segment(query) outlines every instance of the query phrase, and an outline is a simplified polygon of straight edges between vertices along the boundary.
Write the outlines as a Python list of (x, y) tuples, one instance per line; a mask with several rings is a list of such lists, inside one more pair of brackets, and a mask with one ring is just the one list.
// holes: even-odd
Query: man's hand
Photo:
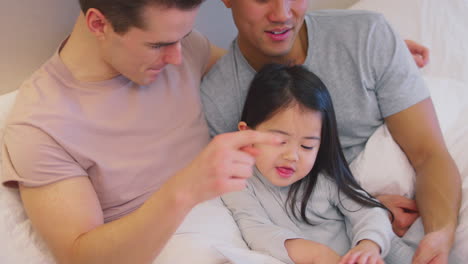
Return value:
[(277, 135), (249, 130), (223, 134), (216, 136), (198, 156), (185, 168), (176, 175), (172, 180), (173, 190), (181, 190), (185, 193), (184, 197), (191, 199), (192, 203), (194, 204), (217, 197), (225, 193), (229, 192), (242, 190), (246, 185), (246, 179), (253, 175), (253, 167), (255, 163), (254, 155), (258, 154), (258, 150), (252, 147), (253, 144), (278, 144), (282, 141)]
[(418, 210), (415, 201), (399, 195), (381, 195), (376, 197), (379, 201), (383, 204), (392, 212), (394, 216), (394, 220), (392, 223), (393, 231), (400, 237), (404, 235), (413, 223), (419, 216)]
[(421, 240), (413, 258), (413, 264), (448, 264), (448, 258), (453, 240), (453, 233), (445, 230), (441, 230), (439, 231), (433, 232), (426, 234), (424, 238)]
[(415, 62), (419, 68), (422, 68), (428, 64), (429, 60), (429, 49), (426, 47), (414, 41), (410, 40), (404, 40), (407, 45), (409, 50), (413, 57)]

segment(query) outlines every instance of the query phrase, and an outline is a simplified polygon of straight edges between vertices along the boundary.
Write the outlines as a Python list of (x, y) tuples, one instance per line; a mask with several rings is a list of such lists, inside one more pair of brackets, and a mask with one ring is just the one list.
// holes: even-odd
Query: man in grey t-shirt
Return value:
[[(333, 98), (337, 116), (341, 142), (349, 163), (363, 150), (366, 142), (375, 129), (385, 123), (396, 141), (406, 154), (417, 173), (416, 195), (419, 212), (423, 219), (426, 234), (414, 259), (416, 263), (428, 263), (432, 260), (445, 263), (453, 242), (460, 200), (460, 175), (444, 144), (429, 94), (406, 47), (381, 15), (360, 11), (321, 11), (305, 15), (307, 0), (288, 1), (284, 0), (258, 1), (241, 0), (222, 0), (231, 9), (239, 34), (228, 52), (205, 77), (202, 86), (202, 98), (208, 122), (212, 135), (236, 130), (249, 84), (256, 71), (269, 62), (303, 64), (318, 75), (328, 87)], [(399, 196), (380, 196), (379, 198), (397, 217), (393, 227), (397, 234), (402, 235), (415, 219), (416, 214), (406, 213), (406, 209), (416, 209), (411, 201)]]

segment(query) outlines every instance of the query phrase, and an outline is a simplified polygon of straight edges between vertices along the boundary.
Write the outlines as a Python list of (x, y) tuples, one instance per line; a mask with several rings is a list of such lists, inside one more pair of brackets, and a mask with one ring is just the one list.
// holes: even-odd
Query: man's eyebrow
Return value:
[[(278, 133), (283, 135), (290, 136), (290, 134), (284, 131), (275, 129), (271, 129), (267, 131), (270, 131), (268, 132)], [(320, 140), (320, 137), (312, 136), (306, 136), (308, 137), (303, 137), (304, 139), (315, 140)]]
[[(145, 43), (149, 46), (161, 46), (159, 47), (169, 46), (174, 44), (180, 41), (179, 39), (178, 41), (170, 42), (154, 42), (156, 43), (150, 42)], [(185, 35), (181, 40), (189, 36), (192, 32), (191, 30), (190, 32)]]

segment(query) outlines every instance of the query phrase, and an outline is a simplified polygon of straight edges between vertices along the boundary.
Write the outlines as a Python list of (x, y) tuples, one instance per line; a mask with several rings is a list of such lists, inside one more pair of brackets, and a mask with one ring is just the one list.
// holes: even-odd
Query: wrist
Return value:
[(186, 211), (188, 212), (200, 202), (194, 193), (193, 188), (190, 188), (183, 177), (180, 176), (185, 172), (181, 171), (175, 175), (165, 182), (158, 192), (162, 192), (169, 201), (168, 201), (173, 207), (178, 209), (182, 211)]
[(378, 244), (371, 240), (367, 239), (363, 239), (358, 242), (356, 246), (363, 247), (364, 247), (368, 250), (371, 250), (379, 254), (381, 254), (382, 251), (380, 246)]
[(452, 225), (448, 225), (441, 228), (432, 230), (430, 231), (426, 231), (425, 234), (427, 235), (432, 233), (439, 237), (439, 239), (444, 240), (446, 245), (451, 248), (455, 240), (455, 237), (456, 227)]

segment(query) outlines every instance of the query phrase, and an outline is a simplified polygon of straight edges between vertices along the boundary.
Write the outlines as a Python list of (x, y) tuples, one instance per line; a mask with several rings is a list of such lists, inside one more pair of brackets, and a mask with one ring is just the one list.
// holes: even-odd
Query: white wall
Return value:
[(196, 21), (195, 28), (209, 38), (211, 42), (223, 48), (227, 48), (231, 42), (235, 37), (237, 35), (237, 31), (233, 22), (232, 17), (230, 10), (225, 7), (221, 0), (205, 0), (200, 9), (200, 11)]
[[(69, 33), (79, 12), (78, 0), (0, 0), (0, 44), (0, 94), (16, 89), (21, 83), (25, 79), (52, 55), (57, 46)], [(226, 49), (237, 33), (229, 10), (222, 4), (221, 0), (206, 0), (202, 6), (196, 22), (196, 28), (206, 35), (216, 44)], [(311, 8), (344, 8), (358, 0), (310, 0)]]
[(70, 30), (79, 12), (78, 4), (78, 0), (0, 0), (0, 39), (0, 94), (16, 89), (24, 79), (25, 79), (41, 65), (53, 52), (62, 39), (64, 39)]

